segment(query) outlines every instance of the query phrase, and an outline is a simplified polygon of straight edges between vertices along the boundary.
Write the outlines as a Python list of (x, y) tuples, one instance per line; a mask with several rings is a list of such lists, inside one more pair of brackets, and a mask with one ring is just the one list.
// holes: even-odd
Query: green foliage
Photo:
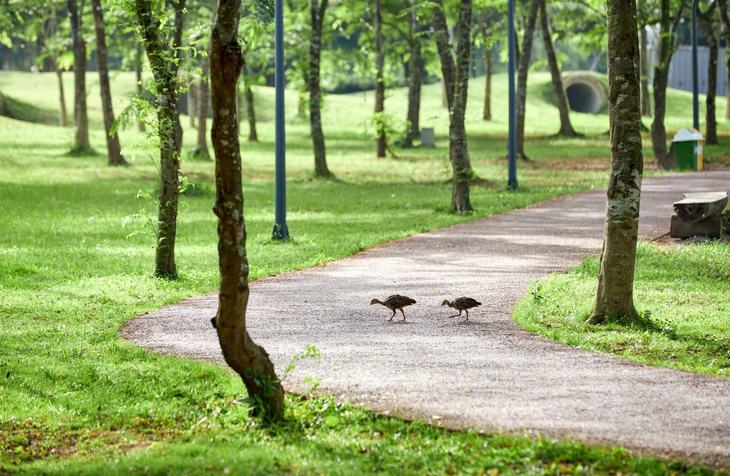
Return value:
[(599, 264), (597, 258), (588, 258), (575, 269), (564, 275), (555, 275), (532, 286), (528, 296), (519, 303), (515, 311), (515, 319), (525, 327), (560, 342), (602, 352), (613, 353), (625, 358), (649, 364), (730, 377), (730, 271), (730, 242), (662, 247), (642, 243), (638, 249), (635, 282), (636, 307), (642, 310), (640, 320), (630, 322), (619, 320), (607, 325), (587, 327), (583, 325), (592, 310)]

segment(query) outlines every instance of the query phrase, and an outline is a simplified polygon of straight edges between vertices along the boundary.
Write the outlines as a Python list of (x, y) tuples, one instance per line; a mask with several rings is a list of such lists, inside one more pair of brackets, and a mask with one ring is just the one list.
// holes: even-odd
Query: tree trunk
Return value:
[(111, 93), (107, 60), (107, 51), (105, 33), (105, 26), (101, 4), (101, 0), (92, 0), (92, 9), (94, 21), (97, 44), (97, 54), (96, 58), (100, 81), (100, 89), (103, 115), (107, 146), (108, 156), (108, 165), (113, 166), (128, 165), (121, 153), (121, 149), (119, 139), (117, 134), (112, 134), (112, 128), (114, 124), (114, 114)]
[[(137, 87), (137, 93), (138, 97), (142, 98), (144, 91), (142, 74), (143, 64), (143, 60), (141, 46), (138, 42), (136, 46), (137, 53), (137, 57), (136, 61), (135, 68)], [(144, 133), (145, 129), (145, 125), (143, 121), (138, 121), (137, 123), (139, 131)]]
[(718, 145), (716, 114), (715, 100), (716, 100), (718, 61), (719, 51), (719, 43), (716, 36), (714, 17), (714, 11), (711, 10), (704, 14), (698, 13), (698, 22), (703, 31), (709, 47), (708, 76), (706, 99), (706, 131), (705, 136), (707, 145)]
[(516, 98), (516, 141), (517, 155), (524, 160), (529, 160), (524, 151), (524, 137), (526, 106), (527, 86), (527, 81), (530, 62), (537, 11), (540, 5), (541, 0), (531, 0), (530, 8), (525, 28), (522, 50), (518, 64), (518, 72)]
[(322, 126), (321, 113), (320, 78), (320, 65), (323, 18), (327, 8), (328, 0), (315, 0), (311, 0), (311, 30), (309, 80), (310, 125), (313, 147), (315, 176), (331, 178), (332, 174), (327, 167), (325, 141)]
[(638, 317), (633, 300), (633, 286), (643, 163), (641, 135), (639, 49), (636, 27), (636, 0), (608, 0), (607, 14), (608, 24), (609, 113), (611, 149), (611, 172), (607, 194), (607, 206), (604, 239), (595, 305), (594, 309), (587, 323), (597, 324), (614, 317), (624, 317), (634, 319)]
[(197, 83), (192, 83), (189, 87), (186, 95), (187, 109), (187, 113), (190, 127), (195, 129), (196, 125), (197, 105), (197, 99), (198, 95), (197, 91), (198, 85)]
[[(418, 139), (420, 134), (420, 110), (421, 88), (422, 53), (421, 40), (418, 35), (419, 29), (418, 16), (416, 10), (409, 11), (410, 29), (410, 58), (408, 64), (408, 76), (409, 80), (407, 122), (407, 129), (404, 144), (405, 149), (413, 147), (414, 141)], [(414, 7), (418, 5), (418, 0), (405, 0), (406, 7)]]
[(179, 164), (182, 139), (182, 131), (176, 106), (178, 95), (179, 80), (177, 76), (182, 40), (185, 0), (174, 1), (170, 2), (175, 10), (172, 49), (169, 48), (167, 39), (162, 33), (165, 29), (153, 9), (153, 2), (149, 0), (135, 0), (136, 12), (150, 65), (157, 85), (158, 96), (157, 101), (158, 127), (157, 133), (160, 145), (160, 185), (155, 270), (155, 277), (177, 278), (174, 251), (175, 247), (179, 186)]
[(57, 64), (55, 69), (58, 80), (59, 88), (59, 98), (60, 102), (59, 117), (59, 125), (63, 128), (67, 127), (67, 113), (63, 81), (63, 72)]
[(83, 12), (80, 12), (77, 6), (76, 0), (67, 0), (67, 6), (69, 11), (73, 44), (74, 60), (75, 96), (74, 121), (76, 126), (75, 143), (73, 150), (75, 152), (88, 153), (92, 151), (89, 143), (88, 122), (85, 81), (86, 65), (86, 46), (83, 38), (82, 23)]
[(377, 132), (376, 145), (376, 159), (385, 158), (386, 148), (386, 137), (384, 111), (385, 88), (384, 79), (384, 57), (382, 33), (382, 23), (381, 0), (375, 0), (375, 18), (374, 22), (375, 36), (376, 71), (375, 94), (375, 107), (374, 109)]
[(450, 112), (450, 124), (449, 133), (450, 153), (453, 175), (451, 210), (460, 215), (474, 210), (470, 202), (470, 183), (473, 177), (469, 156), (467, 138), (465, 127), (465, 115), (467, 103), (470, 62), (470, 31), (472, 11), (472, 0), (461, 0), (458, 24), (458, 38), (455, 86), (452, 106)]
[(648, 72), (649, 68), (648, 59), (648, 51), (646, 25), (642, 25), (640, 29), (641, 49), (641, 106), (642, 116), (647, 117), (651, 117), (651, 104), (648, 86)]
[(247, 82), (245, 85), (245, 95), (247, 110), (247, 116), (249, 127), (249, 133), (248, 140), (253, 142), (257, 142), (258, 138), (256, 126), (255, 103), (254, 95), (251, 87)]
[(208, 58), (204, 58), (203, 63), (202, 72), (200, 80), (197, 84), (198, 97), (197, 98), (197, 121), (198, 125), (197, 134), (197, 145), (194, 152), (197, 157), (206, 159), (210, 158), (209, 154), (207, 140), (207, 119), (209, 104), (209, 96), (208, 77), (209, 73)]
[(243, 61), (237, 35), (240, 0), (219, 0), (218, 9), (211, 39), (210, 60), (210, 70), (213, 114), (212, 140), (216, 161), (216, 200), (214, 210), (218, 218), (220, 284), (219, 305), (214, 322), (224, 358), (230, 367), (237, 372), (242, 379), (250, 397), (261, 403), (253, 409), (271, 418), (282, 418), (284, 411), (283, 390), (272, 363), (264, 349), (253, 342), (246, 329), (246, 312), (249, 295), (248, 275), (249, 269), (246, 252), (246, 232), (243, 211), (242, 171), (237, 116), (230, 111), (236, 111), (236, 84), (239, 77)]
[(486, 67), (485, 90), (485, 95), (483, 111), (483, 120), (488, 121), (492, 119), (491, 108), (491, 85), (493, 72), (493, 68), (492, 49), (490, 45), (486, 47)]
[(730, 120), (730, 15), (728, 12), (728, 7), (727, 0), (717, 0), (718, 10), (722, 26), (722, 33), (724, 37), (726, 46), (725, 51), (727, 81), (726, 92), (726, 120)]
[(443, 90), (447, 99), (446, 103), (449, 109), (451, 109), (453, 102), (455, 84), (456, 70), (450, 42), (444, 7), (443, 0), (431, 0), (434, 5), (432, 9), (434, 37), (439, 55), (443, 79)]
[(551, 74), (553, 87), (557, 106), (559, 111), (560, 123), (560, 129), (557, 135), (569, 137), (577, 137), (578, 135), (573, 128), (570, 121), (569, 110), (569, 104), (566, 91), (563, 84), (560, 70), (553, 44), (549, 27), (546, 6), (546, 0), (540, 0), (540, 9), (541, 29), (547, 58)]
[(655, 67), (655, 71), (653, 84), (654, 88), (654, 120), (651, 127), (652, 146), (655, 159), (658, 163), (667, 155), (666, 136), (664, 121), (666, 110), (666, 92), (668, 81), (669, 68), (674, 51), (674, 41), (676, 25), (681, 17), (682, 4), (673, 23), (670, 14), (670, 0), (661, 0), (660, 36), (659, 49), (659, 64)]

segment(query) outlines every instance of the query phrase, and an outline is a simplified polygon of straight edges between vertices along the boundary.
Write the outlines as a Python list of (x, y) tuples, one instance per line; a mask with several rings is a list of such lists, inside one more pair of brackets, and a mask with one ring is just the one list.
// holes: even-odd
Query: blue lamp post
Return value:
[(508, 36), (509, 58), (509, 109), (508, 113), (509, 125), (508, 148), (508, 188), (511, 190), (516, 190), (518, 186), (516, 163), (516, 112), (515, 89), (515, 52), (516, 48), (515, 41), (514, 16), (515, 5), (514, 0), (509, 0), (508, 7)]
[(283, 15), (283, 0), (275, 0), (275, 7), (275, 221), (272, 236), (273, 240), (284, 240), (290, 238), (286, 221), (285, 139), (285, 131), (284, 118), (285, 114), (284, 89), (284, 68)]
[(691, 16), (692, 20), (692, 56), (693, 98), (693, 127), (698, 131), (700, 127), (699, 120), (699, 92), (698, 69), (698, 58), (697, 35), (697, 16), (698, 0), (693, 0)]

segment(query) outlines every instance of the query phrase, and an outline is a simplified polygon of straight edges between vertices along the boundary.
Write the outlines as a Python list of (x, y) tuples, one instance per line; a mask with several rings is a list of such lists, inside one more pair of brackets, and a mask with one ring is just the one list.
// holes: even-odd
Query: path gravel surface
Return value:
[[(267, 349), (279, 371), (309, 343), (321, 350), (321, 363), (302, 362), (284, 384), (289, 391), (306, 392), (309, 387), (301, 381), (307, 377), (322, 378), (320, 390), (342, 401), (368, 406), (378, 412), (429, 421), (446, 427), (511, 432), (527, 432), (623, 446), (643, 452), (684, 457), (730, 468), (730, 380), (642, 365), (610, 356), (561, 345), (524, 330), (511, 319), (511, 310), (532, 281), (577, 264), (584, 256), (601, 251), (606, 190), (596, 190), (551, 200), (523, 209), (391, 242), (319, 267), (252, 282), (247, 325), (253, 338)], [(209, 322), (217, 307), (216, 293), (196, 297), (133, 319), (121, 331), (134, 344), (165, 354), (222, 362), (216, 335)], [(667, 233), (674, 200), (681, 199), (681, 192), (730, 190), (730, 171), (671, 175), (644, 179), (640, 232), (647, 239)], [(400, 292), (419, 301), (406, 309), (406, 322), (384, 322), (391, 312), (381, 306), (369, 306), (369, 300)], [(485, 304), (472, 312), (470, 324), (445, 318), (451, 309), (439, 307), (442, 300), (463, 295), (474, 297)]]

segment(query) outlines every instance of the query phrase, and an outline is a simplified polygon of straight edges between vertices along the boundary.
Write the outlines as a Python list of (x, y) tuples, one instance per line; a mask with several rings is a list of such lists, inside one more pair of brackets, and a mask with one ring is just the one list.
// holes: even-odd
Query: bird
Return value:
[(459, 313), (447, 317), (452, 318), (456, 317), (461, 316), (463, 310), (466, 312), (466, 318), (464, 322), (469, 322), (469, 312), (468, 310), (481, 305), (481, 303), (472, 298), (466, 297), (458, 297), (452, 301), (444, 300), (441, 305), (444, 306), (448, 306), (455, 309), (459, 311)]
[(403, 316), (402, 322), (406, 320), (406, 318), (403, 309), (404, 307), (417, 303), (414, 299), (401, 295), (395, 294), (388, 297), (383, 301), (376, 299), (371, 299), (370, 305), (376, 304), (380, 304), (384, 306), (393, 311), (393, 315), (386, 321), (391, 321), (395, 315), (397, 310), (400, 310)]

